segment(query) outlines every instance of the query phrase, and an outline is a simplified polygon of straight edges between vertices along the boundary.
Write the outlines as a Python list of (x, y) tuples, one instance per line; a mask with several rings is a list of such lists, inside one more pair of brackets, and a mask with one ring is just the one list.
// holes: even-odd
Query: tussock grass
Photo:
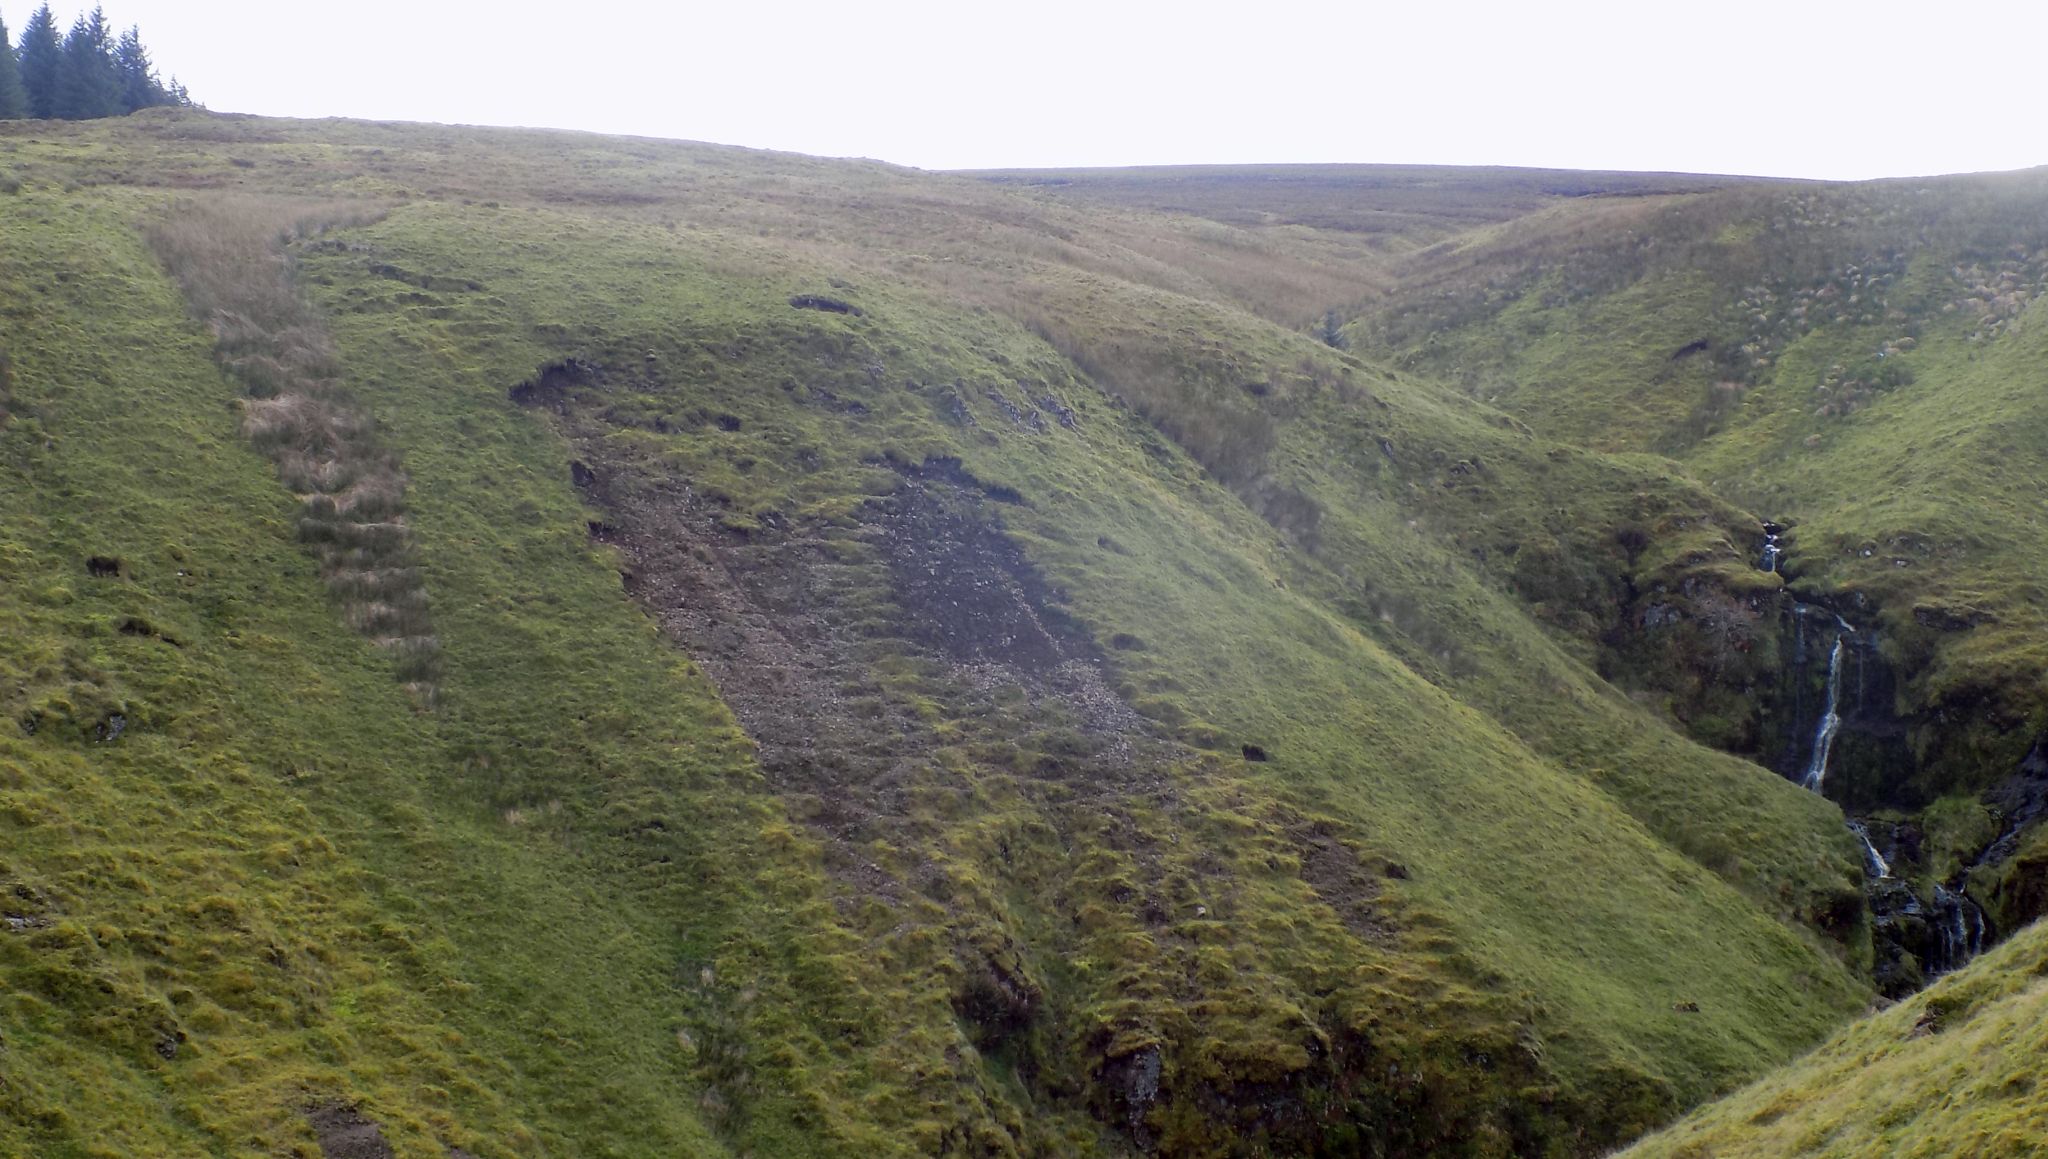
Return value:
[(426, 590), (404, 514), (405, 478), (395, 458), (382, 445), (375, 424), (340, 383), (341, 367), (324, 324), (292, 285), (287, 247), (330, 231), (365, 225), (383, 216), (384, 209), (355, 202), (318, 202), (226, 196), (179, 202), (147, 231), (151, 243), (214, 336), (216, 358), (244, 389), (242, 433), (277, 464), (280, 479), (303, 500), (297, 531), (331, 577), (373, 571), (383, 576), (374, 599), (355, 582), (330, 583), (347, 624), (394, 651), (398, 677), (425, 708), (438, 698), (439, 649), (434, 645)]
[[(0, 210), (0, 281), (14, 288), (15, 419), (0, 441), (0, 817), (8, 923), (0, 932), (0, 1154), (189, 1156), (319, 1154), (304, 1112), (313, 1105), (355, 1105), (402, 1155), (729, 1154), (702, 1116), (704, 1094), (674, 1033), (693, 1003), (676, 981), (712, 959), (804, 1026), (776, 963), (807, 961), (813, 1005), (840, 967), (796, 935), (824, 928), (803, 888), (805, 867), (758, 841), (767, 820), (743, 743), (707, 685), (647, 638), (644, 623), (617, 599), (617, 576), (575, 550), (533, 559), (475, 598), (499, 607), (543, 589), (598, 615), (535, 620), (513, 650), (578, 658), (545, 680), (520, 665), (498, 666), (465, 697), (490, 705), (476, 720), (413, 712), (386, 656), (432, 658), (440, 637), (388, 639), (381, 655), (345, 626), (292, 527), (297, 506), (238, 432), (206, 335), (134, 226), (162, 209), (162, 193), (55, 187)], [(777, 1154), (887, 1153), (886, 1139), (810, 1119), (815, 1104), (796, 1096), (753, 1113)], [(552, 783), (515, 835), (498, 818), (527, 777)], [(624, 819), (651, 809), (693, 821), (624, 838)], [(562, 720), (599, 720), (625, 704), (633, 716), (563, 738)], [(573, 527), (574, 497), (541, 495)], [(845, 1025), (882, 1025), (880, 1013), (863, 1009)]]

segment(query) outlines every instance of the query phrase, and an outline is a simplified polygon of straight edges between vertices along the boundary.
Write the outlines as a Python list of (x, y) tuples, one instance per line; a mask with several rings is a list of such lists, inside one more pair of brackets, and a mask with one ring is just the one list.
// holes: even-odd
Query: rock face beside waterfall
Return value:
[[(1875, 628), (1859, 629), (1829, 607), (1787, 594), (1785, 669), (1775, 710), (1780, 719), (1781, 750), (1775, 764), (1782, 775), (1852, 811), (1876, 809), (1896, 818), (1901, 791), (1910, 781), (1911, 753), (1900, 743), (1910, 730), (1892, 713), (1896, 689)], [(1918, 990), (1934, 977), (1956, 970), (1983, 951), (1996, 934), (1983, 909), (1969, 894), (1968, 870), (1996, 864), (1991, 842), (1980, 848), (1954, 847), (1942, 850), (1946, 857), (1931, 857), (1921, 826), (1869, 817), (1853, 817), (1847, 824), (1863, 849), (1873, 977), (1882, 993), (1896, 999)], [(1781, 528), (1767, 522), (1761, 568), (1774, 572), (1783, 556)]]
[[(1918, 873), (1919, 879), (1896, 875), (1877, 844), (1884, 835), (1870, 837), (1874, 862), (1867, 868), (1873, 979), (1882, 995), (1896, 1000), (1919, 990), (1933, 979), (1961, 968), (1996, 942), (1998, 933), (1983, 908), (1967, 894), (1963, 874), (1952, 881), (1929, 880), (1923, 861), (1905, 859), (1915, 853), (1895, 843), (1891, 848), (1900, 858), (1899, 873)], [(1855, 822), (1859, 826), (1887, 829), (1881, 822)]]
[(1910, 738), (1916, 721), (1899, 713), (1897, 679), (1885, 653), (1883, 630), (1868, 620), (1860, 627), (1827, 605), (1801, 601), (1787, 592), (1778, 607), (1778, 650), (1784, 666), (1771, 686), (1758, 692), (1763, 740), (1753, 756), (1784, 777), (1804, 783), (1812, 775), (1817, 733), (1829, 710), (1831, 687), (1837, 724), (1830, 744), (1824, 794), (1851, 812), (1926, 803), (1914, 795), (1913, 781), (1916, 768)]

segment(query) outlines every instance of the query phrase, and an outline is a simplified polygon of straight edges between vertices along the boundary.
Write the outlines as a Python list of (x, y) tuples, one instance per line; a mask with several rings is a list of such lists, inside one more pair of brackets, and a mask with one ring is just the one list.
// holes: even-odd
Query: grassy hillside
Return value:
[(1969, 766), (2018, 759), (2032, 741), (2020, 721), (2039, 720), (2039, 688), (2017, 674), (2040, 665), (2029, 654), (2040, 527), (2028, 508), (1996, 489), (2003, 482), (2025, 490), (2043, 469), (2025, 435), (2046, 364), (2031, 314), (2046, 281), (2048, 181), (2033, 173), (1774, 191), (1744, 186), (1596, 219), (1541, 214), (1452, 255), (1417, 261), (1400, 295), (1363, 324), (1416, 366), (1436, 369), (1548, 434), (1592, 446), (1673, 453), (1722, 495), (1792, 525), (1790, 570), (1815, 589), (1863, 593), (1877, 604), (1900, 663), (1913, 673), (1912, 706), (1918, 710), (1996, 699), (1992, 734), (1928, 738), (1933, 785), (1969, 780)]
[[(150, 202), (27, 189), (8, 202), (4, 252), (13, 379), (6, 436), (8, 811), (6, 1150), (40, 1155), (274, 1153), (313, 1146), (307, 1112), (358, 1107), (401, 1152), (718, 1153), (704, 1082), (674, 1034), (688, 1019), (723, 1018), (717, 970), (804, 954), (806, 878), (772, 840), (778, 814), (757, 787), (745, 743), (707, 683), (658, 646), (578, 547), (532, 546), (508, 587), (441, 586), (445, 617), (526, 599), (541, 584), (558, 599), (596, 601), (573, 625), (527, 620), (522, 665), (464, 664), (450, 686), (495, 722), (483, 737), (454, 717), (419, 716), (382, 658), (343, 626), (293, 534), (292, 499), (237, 437), (231, 391), (136, 229)], [(671, 835), (629, 829), (619, 811), (682, 809), (711, 823)], [(547, 793), (529, 819), (496, 806), (497, 787), (529, 778)], [(604, 708), (630, 697), (645, 731), (629, 736)], [(501, 636), (464, 631), (460, 650)], [(491, 580), (457, 563), (448, 574)]]
[(1389, 256), (1402, 256), (1480, 228), (1493, 226), (1577, 200), (1651, 198), (1753, 184), (1755, 180), (1684, 174), (1612, 173), (1512, 168), (1452, 168), (1429, 166), (1303, 164), (1255, 166), (1161, 166), (1121, 169), (975, 171), (973, 176), (1003, 184), (1026, 187), (1065, 202), (1115, 205), (1200, 217), (1235, 226), (1307, 230), (1319, 235), (1325, 248), (1341, 249), (1341, 238)]
[[(2039, 305), (2048, 281), (2048, 180), (2036, 172), (1835, 186), (1737, 187), (1592, 215), (1546, 211), (1409, 262), (1393, 295), (1368, 311), (1354, 335), (1397, 352), (1402, 365), (1445, 376), (1550, 436), (1600, 448), (1669, 453), (1719, 494), (1788, 526), (1786, 573), (1806, 598), (1827, 600), (1875, 632), (1888, 680), (1880, 725), (1904, 738), (1853, 754), (1830, 790), (1861, 811), (1890, 811), (1908, 821), (1937, 797), (1984, 793), (2001, 818), (1977, 845), (2028, 819), (2036, 744), (2048, 722), (2040, 649), (2043, 527), (2031, 499), (2048, 473), (2035, 437), (2048, 365)], [(1979, 892), (2011, 926), (2038, 913), (2039, 884), (2024, 858), (1979, 873)]]
[(2038, 925), (1909, 1000), (1859, 1022), (1805, 1058), (1736, 1094), (1716, 1102), (1621, 1154), (1632, 1157), (1849, 1156), (1988, 1156), (2034, 1154), (2048, 1135), (2048, 1100), (2041, 1091), (2040, 1059), (2048, 1044), (2043, 1035), (2048, 967), (2048, 931)]
[[(690, 284), (673, 273), (628, 298), (646, 303), (644, 320), (613, 316), (608, 325), (629, 339), (596, 334), (576, 348), (610, 372), (605, 382), (573, 390), (560, 403), (596, 472), (688, 478), (699, 493), (717, 488), (710, 517), (728, 534), (793, 525), (787, 534), (825, 536), (839, 567), (871, 566), (861, 543), (874, 496), (898, 493), (900, 467), (954, 458), (998, 500), (1001, 520), (1096, 640), (1123, 639), (1118, 669), (1131, 703), (1191, 747), (1230, 753), (1254, 741), (1272, 758), (1231, 778), (1285, 789), (1293, 801), (1353, 814), (1354, 831), (1440, 889), (1463, 889), (1530, 811), (1597, 810), (1570, 856), (1576, 861), (1600, 844), (1639, 842), (1625, 817), (1581, 780), (1563, 776), (1478, 716), (1449, 710), (1450, 702), (1296, 589), (1322, 580), (1314, 567), (1269, 546), (1274, 534), (1174, 453), (1079, 388), (1070, 371), (1022, 332), (983, 323), (961, 332), (942, 324), (930, 303), (892, 301), (888, 286), (860, 286), (861, 320), (794, 314), (764, 333), (743, 320), (788, 309), (771, 270), (755, 274), (767, 287), (712, 283), (685, 306), (672, 296)], [(1463, 903), (1501, 907), (1473, 923), (1529, 967), (1553, 955), (1531, 952), (1512, 931), (1532, 909), (1497, 891), (1535, 890), (1529, 901), (1568, 881), (1602, 896), (1638, 888), (1632, 874), (1603, 875), (1595, 865), (1548, 864), (1533, 872), (1525, 864)], [(421, 218), (409, 233), (397, 216), (364, 235), (374, 251), (442, 254), (452, 278), (508, 286), (507, 271), (458, 256), (483, 252), (454, 217)], [(645, 235), (628, 227), (612, 238), (586, 229), (542, 252), (544, 262), (592, 264), (599, 253), (646, 253)], [(1786, 818), (1811, 816), (1808, 833), (1827, 835), (1826, 811), (1746, 769)], [(577, 300), (542, 287), (527, 307), (541, 318), (578, 318)], [(1050, 396), (1071, 410), (1073, 425), (1009, 416)], [(748, 350), (734, 370), (707, 359), (706, 342), (729, 343), (736, 327)], [(922, 309), (929, 330), (899, 337), (886, 328), (891, 315)], [(465, 347), (477, 359), (507, 349), (509, 334), (486, 333)], [(1428, 798), (1439, 794), (1471, 808), (1453, 827)], [(1598, 943), (1623, 931), (1591, 917), (1578, 937)], [(1647, 899), (1586, 897), (1588, 903), (1622, 913)], [(368, 263), (324, 259), (309, 266), (317, 277)], [(691, 367), (688, 391), (671, 386), (670, 358)], [(908, 352), (949, 348), (959, 352), (937, 366)], [(607, 296), (628, 270), (590, 279)], [(958, 385), (1007, 382), (994, 399)], [(387, 316), (365, 321), (380, 333), (405, 335)], [(1834, 845), (1822, 836), (1809, 855), (1826, 860)], [(908, 632), (885, 613), (875, 632)], [(653, 488), (659, 477), (614, 485)]]
[[(1382, 295), (1454, 227), (1476, 247), (1549, 213), (1632, 214), (1693, 192), (1567, 201), (1515, 184), (1366, 245), (1332, 246), (1339, 223), (1168, 214), (1154, 191), (1106, 197), (729, 149), (570, 135), (241, 119), (168, 111), (106, 124), (0, 129), (0, 281), (6, 296), (4, 733), (9, 931), (0, 931), (7, 1146), (43, 1154), (304, 1152), (373, 1129), (401, 1154), (644, 1154), (1595, 1153), (1804, 1050), (1869, 1001), (1858, 853), (1835, 807), (1744, 760), (1700, 745), (1607, 679), (1615, 648), (1597, 637), (1655, 592), (1728, 591), (1754, 620), (1782, 586), (1749, 566), (1755, 520), (1672, 460), (1543, 423), (1302, 332), (1329, 307)], [(402, 642), (432, 637), (430, 674)]]

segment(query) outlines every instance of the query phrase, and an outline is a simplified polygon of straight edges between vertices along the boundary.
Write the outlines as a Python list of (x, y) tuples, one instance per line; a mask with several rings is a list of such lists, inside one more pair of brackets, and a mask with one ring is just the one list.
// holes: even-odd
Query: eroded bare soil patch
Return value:
[[(907, 916), (910, 902), (936, 902), (956, 961), (951, 1006), (977, 1050), (1001, 1054), (1042, 1097), (1085, 1103), (1100, 1120), (1145, 1141), (1153, 1102), (1174, 1096), (1157, 1048), (1054, 1009), (1045, 975), (1048, 959), (1080, 956), (1104, 906), (1160, 947), (1160, 974), (1129, 1007), (1199, 1003), (1217, 980), (1197, 978), (1200, 946), (1238, 906), (1243, 868), (1205, 847), (1199, 835), (1223, 824), (1256, 826), (1300, 853), (1298, 875), (1349, 938), (1386, 950), (1396, 938), (1379, 889), (1384, 872), (1339, 835), (1239, 781), (1231, 770), (1266, 754), (1196, 752), (1132, 709), (1110, 685), (1110, 658), (1005, 526), (1028, 498), (974, 478), (955, 460), (881, 461), (899, 484), (858, 504), (851, 517), (810, 522), (765, 514), (737, 529), (727, 506), (617, 434), (601, 398), (605, 369), (576, 361), (553, 366), (510, 392), (515, 402), (549, 412), (573, 448), (567, 473), (595, 510), (588, 533), (620, 552), (623, 585), (712, 679), (759, 751), (760, 767), (789, 812), (822, 845), (836, 903), (852, 922), (876, 901)], [(1302, 1126), (1315, 1116), (1303, 1094), (1325, 1067), (1349, 1065), (1309, 1039), (1311, 1069), (1256, 1091), (1275, 1123)], [(1077, 1047), (1090, 1080), (1084, 1090), (1051, 1075)], [(1233, 988), (1229, 1001), (1262, 1005), (1270, 998)], [(1037, 883), (1028, 899), (1008, 892), (1021, 879)]]

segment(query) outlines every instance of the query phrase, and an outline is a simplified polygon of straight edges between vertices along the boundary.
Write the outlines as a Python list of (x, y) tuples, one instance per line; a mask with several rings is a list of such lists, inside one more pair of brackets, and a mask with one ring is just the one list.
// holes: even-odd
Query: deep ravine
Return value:
[[(1872, 841), (1869, 818), (1848, 816), (1845, 823), (1863, 849), (1867, 902), (1873, 921), (1873, 940), (1895, 942), (1895, 953), (1887, 956), (1880, 947), (1880, 961), (1907, 952), (1918, 962), (1917, 979), (1922, 983), (1959, 968), (1982, 951), (1996, 938), (1983, 910), (1965, 894), (1960, 873), (1953, 882), (1933, 882), (1931, 898), (1924, 900), (1912, 884), (1893, 876), (1891, 864)], [(1860, 634), (1844, 617), (1823, 605), (1799, 599), (1788, 591), (1798, 623), (1820, 615), (1833, 622), (1823, 706), (1811, 732), (1811, 749), (1798, 781), (1803, 788), (1824, 796), (1829, 767), (1842, 725), (1841, 694), (1844, 652), (1851, 647), (1875, 648), (1874, 630)], [(1765, 522), (1760, 569), (1776, 572), (1784, 556), (1781, 525)], [(1907, 991), (1918, 987), (1880, 979), (1884, 989)]]

